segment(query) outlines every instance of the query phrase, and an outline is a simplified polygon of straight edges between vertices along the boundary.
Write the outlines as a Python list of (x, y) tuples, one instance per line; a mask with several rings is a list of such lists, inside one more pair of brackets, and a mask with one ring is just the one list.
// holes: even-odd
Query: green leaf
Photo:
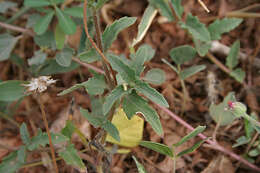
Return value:
[(248, 155), (251, 157), (256, 157), (260, 155), (260, 150), (258, 149), (253, 149), (249, 151)]
[(162, 61), (166, 64), (174, 71), (178, 74), (179, 74), (179, 72), (177, 68), (178, 67), (176, 67), (170, 63), (165, 59), (162, 59)]
[(62, 73), (68, 72), (73, 70), (79, 67), (80, 66), (76, 63), (74, 62), (73, 61), (69, 67), (65, 67), (61, 66), (57, 63), (55, 59), (48, 59), (48, 61), (47, 59), (43, 65), (43, 69), (42, 67), (39, 73), (39, 75), (50, 75)]
[(250, 138), (244, 137), (246, 136), (242, 136), (237, 139), (236, 140), (236, 144), (235, 144), (231, 147), (233, 148), (246, 144), (250, 142)]
[(33, 27), (42, 16), (40, 14), (36, 13), (32, 13), (29, 17), (28, 15), (26, 26), (26, 28), (30, 28)]
[(193, 39), (194, 45), (195, 43), (195, 48), (198, 53), (201, 57), (204, 57), (208, 52), (211, 47), (211, 41), (205, 42), (198, 39)]
[(3, 34), (0, 34), (0, 61), (1, 61), (5, 60), (9, 58), (10, 54), (15, 46), (19, 38), (20, 37), (14, 37), (11, 35), (7, 33)]
[(57, 5), (57, 4), (64, 3), (65, 0), (51, 0), (51, 2), (52, 2)]
[(0, 4), (0, 13), (6, 13), (6, 11), (10, 8), (16, 7), (18, 5), (16, 3), (7, 1), (1, 1)]
[(98, 0), (95, 7), (97, 8), (95, 9), (98, 9), (102, 7), (108, 0)]
[(105, 123), (100, 126), (105, 130), (105, 131), (109, 133), (110, 137), (111, 136), (116, 140), (120, 142), (120, 137), (119, 132), (115, 126), (109, 121), (106, 121)]
[(134, 160), (137, 166), (138, 170), (139, 173), (146, 173), (146, 171), (143, 165), (140, 163), (138, 161), (133, 155), (132, 157)]
[(23, 146), (20, 146), (19, 150), (17, 152), (17, 158), (18, 162), (23, 163), (27, 162), (26, 161), (26, 147), (22, 145)]
[(36, 35), (34, 38), (35, 43), (39, 46), (42, 47), (49, 47), (53, 49), (56, 49), (56, 45), (54, 35), (54, 33), (50, 31), (45, 32), (44, 34), (40, 35)]
[(66, 35), (63, 31), (59, 25), (56, 25), (55, 30), (55, 34), (54, 32), (55, 38), (55, 40), (57, 49), (61, 49), (59, 50), (63, 49), (65, 43), (66, 37)]
[(21, 85), (24, 84), (24, 81), (11, 80), (9, 81), (0, 82), (0, 101), (4, 101), (9, 102), (15, 101), (25, 96), (25, 87)]
[(194, 151), (198, 148), (199, 148), (201, 144), (205, 142), (208, 138), (205, 139), (200, 141), (195, 144), (191, 147), (185, 150), (184, 150), (177, 154), (177, 157), (180, 157), (186, 154), (190, 153)]
[(163, 96), (155, 89), (151, 87), (146, 83), (142, 81), (136, 81), (136, 84), (134, 88), (137, 89), (135, 90), (141, 93), (149, 99), (155, 103), (160, 105), (164, 107), (169, 107), (168, 103), (167, 102)]
[(230, 75), (231, 76), (236, 80), (241, 83), (243, 83), (243, 82), (245, 78), (245, 73), (241, 68), (237, 68), (231, 72)]
[(152, 5), (148, 5), (148, 6), (145, 10), (142, 18), (141, 21), (138, 26), (138, 30), (137, 37), (134, 39), (132, 44), (131, 47), (133, 47), (143, 39), (149, 28), (151, 24), (157, 13), (157, 11)]
[(44, 63), (47, 57), (46, 53), (45, 53), (41, 51), (36, 51), (34, 56), (32, 58), (28, 59), (28, 62), (29, 66), (36, 65), (40, 65)]
[(149, 1), (151, 4), (152, 5), (159, 9), (159, 10), (162, 15), (163, 16), (164, 16), (170, 21), (174, 21), (174, 17), (171, 11), (170, 7), (168, 3), (168, 0), (149, 0)]
[(83, 18), (83, 7), (72, 7), (70, 8), (66, 8), (64, 9), (64, 13), (65, 13), (70, 16), (81, 18)]
[(76, 84), (73, 86), (67, 89), (62, 91), (62, 92), (57, 95), (60, 96), (61, 96), (69, 93), (73, 91), (82, 87), (84, 87), (87, 91), (88, 92), (93, 95), (102, 94), (107, 85), (106, 86), (105, 80), (103, 75), (95, 75), (95, 76), (91, 78), (87, 81), (82, 83)]
[(156, 111), (148, 105), (147, 101), (146, 101), (141, 97), (134, 92), (132, 92), (132, 93), (124, 97), (123, 102), (123, 109), (129, 119), (131, 119), (132, 116), (139, 112), (139, 113), (143, 113), (142, 114), (146, 120), (152, 127), (154, 130), (158, 135), (162, 135), (163, 133), (163, 131), (159, 117)]
[[(48, 143), (49, 144), (48, 134), (44, 132), (45, 133), (39, 132), (40, 133), (36, 136), (32, 137), (31, 142), (30, 146), (29, 144), (28, 146), (28, 150), (32, 151), (38, 148), (39, 148), (39, 146), (45, 147)], [(53, 144), (57, 144), (65, 142), (69, 140), (70, 139), (65, 136), (61, 134), (57, 134), (51, 133), (51, 137), (52, 141)]]
[(189, 140), (194, 137), (203, 132), (206, 128), (206, 126), (199, 126), (196, 128), (191, 132), (187, 135), (183, 137), (180, 141), (175, 144), (172, 145), (176, 147), (177, 147), (181, 145)]
[(155, 69), (152, 69), (148, 71), (143, 79), (147, 82), (148, 82), (155, 85), (160, 85), (165, 82), (165, 72), (162, 70), (157, 68), (153, 68)]
[(24, 2), (24, 6), (31, 7), (42, 7), (47, 6), (52, 4), (47, 0), (25, 0)]
[[(252, 124), (251, 124), (249, 120), (245, 119), (244, 120), (244, 127), (246, 135), (247, 138), (251, 138), (254, 132), (254, 128)], [(251, 117), (255, 119), (257, 119), (257, 116), (253, 113), (251, 113)]]
[(117, 20), (112, 24), (106, 28), (103, 34), (102, 35), (103, 47), (105, 51), (110, 47), (113, 42), (117, 37), (117, 36), (121, 31), (135, 23), (136, 19), (136, 17), (124, 17)]
[(210, 115), (215, 122), (218, 123), (219, 123), (220, 126), (227, 125), (233, 122), (236, 117), (231, 112), (226, 110), (226, 109), (228, 106), (228, 101), (236, 101), (235, 98), (235, 96), (233, 92), (230, 92), (225, 98), (223, 102), (217, 105), (213, 104), (210, 105), (209, 111)]
[(123, 95), (127, 93), (124, 89), (122, 85), (119, 86), (112, 90), (110, 94), (105, 98), (105, 101), (103, 105), (103, 113), (106, 115), (110, 110), (116, 101), (122, 97)]
[(31, 141), (29, 132), (28, 131), (27, 127), (25, 123), (22, 123), (21, 127), (20, 125), (20, 132), (21, 138), (23, 142), (25, 145), (29, 145)]
[(72, 92), (77, 89), (82, 88), (80, 87), (84, 87), (84, 83), (87, 83), (85, 82), (82, 83), (73, 85), (73, 86), (69, 88), (62, 91), (63, 92), (58, 93), (58, 96), (62, 96)]
[(182, 80), (184, 80), (193, 75), (205, 69), (207, 67), (204, 65), (195, 65), (197, 66), (193, 66), (181, 71), (179, 75)]
[(193, 47), (186, 45), (182, 46), (181, 46), (171, 49), (169, 53), (173, 61), (178, 65), (180, 65), (186, 62), (191, 60), (195, 57), (196, 53), (196, 51)]
[(66, 164), (74, 166), (82, 170), (85, 170), (86, 168), (83, 162), (78, 154), (78, 151), (75, 149), (73, 144), (70, 144), (70, 145), (66, 147), (63, 151), (59, 152), (59, 156), (63, 158), (65, 160)]
[(211, 41), (210, 34), (205, 25), (199, 21), (197, 17), (193, 16), (190, 14), (188, 14), (187, 18), (186, 23), (182, 23), (181, 21), (181, 27), (188, 30), (188, 31), (192, 36), (195, 40), (196, 39), (206, 42)]
[(61, 28), (64, 32), (64, 33), (68, 34), (72, 34), (76, 32), (76, 25), (71, 18), (57, 7), (55, 5), (56, 14), (58, 18), (59, 23), (58, 23)]
[(133, 59), (131, 66), (131, 67), (135, 69), (136, 75), (139, 76), (142, 72), (144, 69), (143, 64), (144, 66), (145, 61), (149, 61), (150, 60), (154, 57), (155, 53), (155, 50), (149, 45), (145, 44), (141, 46), (140, 46), (135, 55), (132, 56), (132, 61)]
[(91, 78), (86, 82), (83, 85), (89, 94), (95, 95), (102, 94), (103, 94), (105, 88), (107, 87), (104, 76), (102, 75), (95, 75), (95, 76)]
[(173, 157), (173, 153), (171, 149), (172, 148), (170, 148), (166, 145), (159, 143), (148, 141), (141, 141), (140, 144), (142, 146), (150, 149), (160, 153), (167, 156), (172, 157)]
[[(11, 153), (7, 156), (2, 159), (2, 161), (0, 165), (0, 172), (7, 173), (14, 173), (25, 163), (21, 163), (18, 159), (18, 151), (15, 151)], [(21, 156), (21, 153), (20, 154)]]
[(71, 137), (74, 132), (76, 127), (75, 126), (72, 121), (67, 120), (66, 125), (62, 130), (61, 133), (65, 136), (69, 138), (71, 138)]
[(182, 15), (184, 11), (182, 4), (181, 6), (181, 1), (183, 0), (171, 0), (171, 3), (173, 7), (175, 12), (179, 19), (183, 18), (182, 17)]
[(54, 15), (54, 12), (53, 11), (51, 12), (46, 15), (41, 17), (36, 23), (33, 28), (35, 32), (39, 35), (41, 35), (46, 32), (51, 21)]
[(232, 30), (242, 23), (243, 19), (237, 18), (225, 18), (220, 20), (218, 19), (213, 22), (213, 23), (209, 25), (208, 29), (210, 33), (212, 41), (213, 40), (217, 40), (221, 39), (221, 34), (226, 33)]
[(56, 58), (55, 58), (57, 63), (62, 66), (67, 67), (69, 67), (71, 64), (73, 54), (73, 50), (69, 48), (64, 48), (62, 51), (56, 54)]
[(94, 126), (96, 128), (102, 125), (103, 121), (104, 121), (105, 117), (100, 116), (96, 116), (92, 115), (86, 110), (82, 108), (80, 108), (80, 111), (84, 118), (85, 117), (88, 121), (88, 122)]
[(101, 60), (101, 58), (99, 54), (97, 52), (95, 48), (91, 48), (91, 49), (86, 51), (79, 54), (78, 56), (80, 60), (85, 62), (88, 63), (92, 63), (96, 61)]
[(120, 60), (120, 58), (114, 55), (111, 54), (107, 56), (108, 59), (113, 69), (118, 72), (125, 82), (129, 83), (129, 84), (133, 83), (136, 79), (134, 70), (133, 70), (128, 66), (121, 61), (123, 60)]
[(238, 65), (238, 56), (240, 49), (240, 43), (238, 39), (232, 46), (226, 60), (226, 64), (231, 70)]

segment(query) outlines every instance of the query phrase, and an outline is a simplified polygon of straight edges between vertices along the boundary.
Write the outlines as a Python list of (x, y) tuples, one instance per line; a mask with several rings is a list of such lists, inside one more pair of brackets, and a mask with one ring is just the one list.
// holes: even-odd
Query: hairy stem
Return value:
[(53, 146), (50, 132), (47, 119), (45, 111), (44, 106), (41, 100), (41, 96), (39, 94), (38, 97), (38, 102), (39, 102), (42, 115), (42, 116), (46, 130), (48, 135), (50, 147), (51, 155), (52, 156), (53, 164), (55, 168), (56, 173), (59, 173), (58, 168), (56, 161), (54, 148)]
[(103, 67), (105, 71), (105, 74), (106, 78), (111, 90), (112, 90), (114, 85), (107, 67), (106, 64), (110, 64), (109, 63), (107, 59), (103, 53), (93, 40), (90, 35), (88, 31), (87, 20), (87, 0), (85, 0), (84, 5), (84, 18), (83, 23), (84, 21), (84, 26), (85, 32), (89, 40), (92, 45), (96, 50), (100, 56), (101, 56), (102, 60)]

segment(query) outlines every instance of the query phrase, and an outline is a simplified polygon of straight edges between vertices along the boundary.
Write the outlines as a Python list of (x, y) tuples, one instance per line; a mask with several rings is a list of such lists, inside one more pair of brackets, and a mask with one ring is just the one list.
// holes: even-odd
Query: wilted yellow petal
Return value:
[(136, 115), (135, 115), (129, 120), (126, 115), (122, 108), (120, 108), (114, 115), (112, 121), (112, 122), (117, 128), (119, 132), (120, 136), (120, 142), (117, 141), (109, 135), (107, 135), (106, 140), (106, 141), (126, 147), (133, 147), (137, 146), (142, 139), (143, 132), (144, 120)]

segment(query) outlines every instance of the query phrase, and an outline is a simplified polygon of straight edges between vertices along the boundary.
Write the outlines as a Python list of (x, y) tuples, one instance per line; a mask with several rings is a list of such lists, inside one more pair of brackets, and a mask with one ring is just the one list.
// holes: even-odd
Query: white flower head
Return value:
[(27, 92), (38, 92), (40, 93), (46, 90), (48, 86), (54, 83), (56, 83), (57, 80), (55, 80), (51, 79), (51, 76), (41, 76), (37, 78), (32, 78), (29, 84), (23, 84), (23, 86), (27, 87)]

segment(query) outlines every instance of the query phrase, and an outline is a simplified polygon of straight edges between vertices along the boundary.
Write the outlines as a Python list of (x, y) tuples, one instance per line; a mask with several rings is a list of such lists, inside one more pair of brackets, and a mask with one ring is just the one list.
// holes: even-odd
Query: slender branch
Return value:
[(20, 27), (5, 23), (1, 22), (0, 23), (0, 27), (4, 27), (3, 28), (19, 32), (27, 34), (31, 36), (34, 36), (34, 33), (31, 31), (27, 29), (22, 28)]
[(223, 71), (228, 74), (230, 74), (231, 71), (217, 59), (210, 53), (208, 51), (207, 56), (207, 57), (214, 63)]
[(241, 9), (234, 11), (235, 12), (239, 12), (237, 11), (242, 12), (248, 11), (255, 8), (259, 8), (260, 6), (260, 4), (258, 3), (254, 4), (253, 4)]
[(54, 148), (52, 142), (50, 131), (48, 126), (48, 122), (47, 120), (45, 111), (44, 106), (41, 100), (41, 96), (39, 94), (38, 96), (38, 103), (40, 104), (40, 108), (41, 110), (42, 116), (46, 130), (48, 135), (50, 147), (51, 154), (52, 158), (56, 173), (59, 173), (58, 168), (56, 161)]
[(102, 70), (92, 65), (81, 61), (80, 59), (73, 57), (72, 60), (85, 67), (93, 70), (101, 74), (105, 74), (106, 73)]
[[(101, 38), (101, 31), (99, 23), (97, 13), (95, 8), (93, 11), (94, 16), (93, 14), (95, 28), (97, 33), (97, 40), (99, 49), (103, 51), (102, 43)], [(110, 64), (107, 64), (109, 68), (112, 73), (113, 78), (114, 82), (114, 85), (116, 85), (116, 80), (117, 82), (116, 77), (116, 75)], [(111, 80), (112, 82), (112, 79)]]
[(233, 12), (230, 12), (225, 15), (227, 17), (234, 17), (249, 18), (260, 18), (260, 13), (256, 13), (244, 12), (237, 11)]
[[(97, 46), (96, 44), (91, 37), (88, 31), (87, 20), (87, 0), (85, 0), (84, 5), (84, 26), (85, 32), (89, 40), (92, 45), (96, 50), (98, 52), (102, 59), (103, 63), (108, 64), (109, 64), (109, 63), (107, 59), (103, 53)], [(110, 86), (113, 86), (113, 84), (112, 80), (110, 76), (110, 74), (108, 70), (104, 64), (103, 68), (104, 67), (106, 77)]]

